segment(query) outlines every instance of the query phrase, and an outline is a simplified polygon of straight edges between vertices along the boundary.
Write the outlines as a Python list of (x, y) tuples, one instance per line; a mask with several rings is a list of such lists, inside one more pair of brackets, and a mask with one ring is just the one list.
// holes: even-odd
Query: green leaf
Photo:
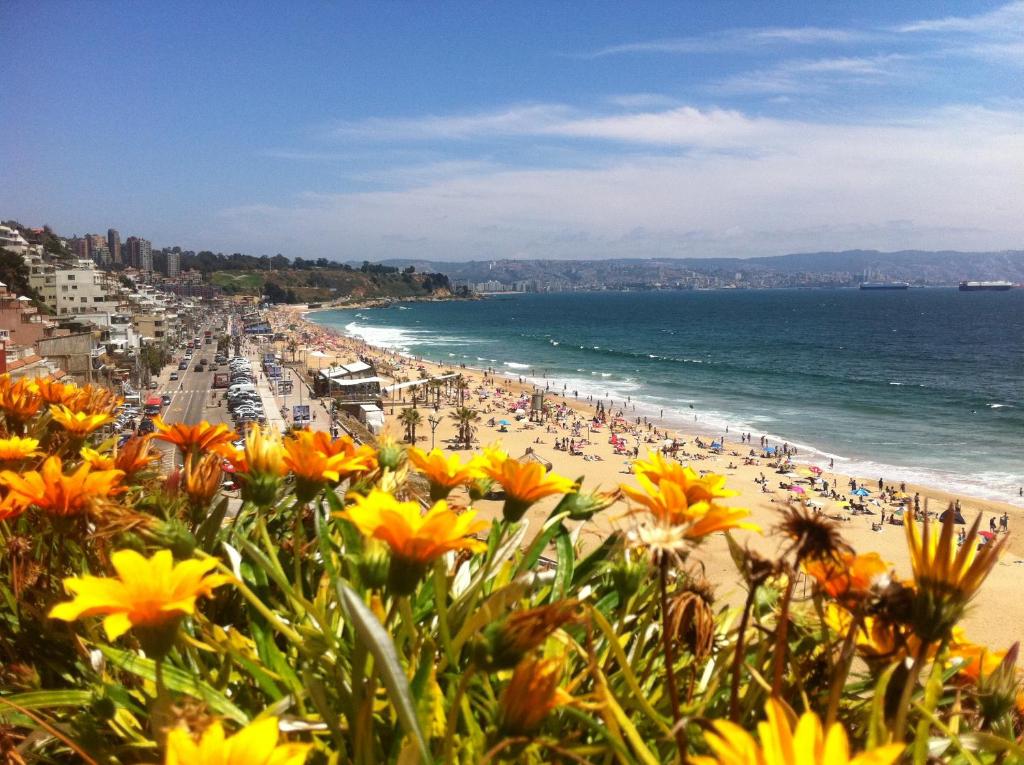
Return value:
[(558, 564), (556, 570), (549, 600), (552, 603), (565, 598), (569, 585), (572, 580), (575, 561), (575, 552), (569, 531), (559, 522), (559, 532), (555, 540)]
[(536, 564), (544, 550), (551, 541), (554, 536), (559, 533), (562, 528), (561, 519), (566, 516), (562, 515), (553, 522), (545, 526), (541, 533), (537, 535), (516, 567), (515, 576), (518, 576), (528, 570), (532, 570)]
[(197, 542), (202, 550), (212, 554), (215, 540), (218, 531), (222, 525), (228, 509), (228, 498), (225, 496), (210, 515), (206, 518), (197, 530), (196, 535)]
[(344, 581), (338, 580), (336, 585), (341, 605), (359, 638), (372, 654), (402, 725), (408, 735), (412, 735), (418, 744), (424, 762), (430, 762), (430, 757), (419, 723), (407, 676), (403, 669), (391, 638), (380, 622), (359, 596)]
[(620, 536), (618, 532), (613, 532), (606, 536), (600, 545), (594, 550), (575, 567), (572, 581), (574, 586), (578, 587), (584, 583), (599, 567), (620, 542)]
[[(223, 695), (207, 684), (198, 680), (191, 674), (170, 666), (165, 662), (163, 668), (163, 680), (168, 689), (191, 696), (206, 703), (214, 711), (242, 725), (248, 724), (249, 716)], [(156, 665), (154, 661), (110, 646), (100, 645), (99, 649), (114, 665), (132, 674), (152, 682), (156, 682)]]
[[(36, 691), (4, 696), (2, 700), (27, 710), (56, 708), (63, 707), (86, 707), (91, 703), (94, 697), (92, 692), (88, 691), (64, 690), (60, 691), (55, 690), (51, 691)], [(18, 713), (15, 709), (0, 705), (0, 720)]]

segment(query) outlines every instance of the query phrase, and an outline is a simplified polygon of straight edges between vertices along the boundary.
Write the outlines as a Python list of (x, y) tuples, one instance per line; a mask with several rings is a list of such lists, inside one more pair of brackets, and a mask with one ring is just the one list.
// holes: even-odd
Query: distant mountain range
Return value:
[(992, 252), (925, 251), (913, 250), (890, 252), (852, 250), (839, 252), (800, 253), (766, 257), (738, 258), (621, 259), (603, 260), (512, 260), (449, 262), (402, 259), (383, 261), (388, 265), (440, 272), (455, 280), (475, 283), (493, 281), (508, 283), (527, 281), (556, 287), (703, 286), (851, 286), (865, 279), (906, 281), (916, 285), (952, 285), (962, 280), (1008, 280), (1018, 283), (1024, 282), (1024, 250)]

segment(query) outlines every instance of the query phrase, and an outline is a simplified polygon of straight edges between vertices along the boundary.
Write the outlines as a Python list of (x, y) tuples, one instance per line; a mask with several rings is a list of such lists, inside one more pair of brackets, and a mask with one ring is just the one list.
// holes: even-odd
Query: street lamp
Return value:
[(431, 452), (435, 447), (435, 432), (442, 419), (431, 414), (428, 418), (428, 422), (431, 428), (432, 437), (431, 444)]

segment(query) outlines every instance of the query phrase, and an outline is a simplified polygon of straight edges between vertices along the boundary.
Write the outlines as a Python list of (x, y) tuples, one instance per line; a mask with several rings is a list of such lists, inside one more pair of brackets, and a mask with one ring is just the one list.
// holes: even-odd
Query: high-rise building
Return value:
[(166, 275), (171, 278), (177, 277), (180, 273), (181, 255), (179, 253), (168, 250), (166, 252)]
[(79, 259), (89, 258), (90, 256), (89, 240), (87, 236), (85, 237), (75, 238), (69, 241), (72, 250)]
[(110, 228), (107, 233), (107, 245), (113, 265), (120, 265), (123, 263), (122, 259), (120, 233), (116, 229)]
[(127, 265), (142, 271), (152, 272), (153, 268), (153, 261), (151, 245), (150, 241), (140, 237), (130, 236), (125, 243), (126, 257)]

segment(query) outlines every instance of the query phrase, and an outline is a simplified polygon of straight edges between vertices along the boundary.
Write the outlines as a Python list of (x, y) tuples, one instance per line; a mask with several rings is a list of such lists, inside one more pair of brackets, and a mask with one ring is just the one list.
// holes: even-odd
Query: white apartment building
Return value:
[(17, 230), (0, 224), (0, 248), (7, 249), (12, 251), (24, 257), (29, 251), (31, 246), (28, 243)]
[(67, 266), (44, 263), (41, 256), (32, 256), (29, 260), (29, 283), (39, 294), (58, 319), (86, 315), (117, 313), (118, 303), (114, 295), (116, 289), (109, 276), (97, 268), (94, 262), (88, 259), (77, 259)]

